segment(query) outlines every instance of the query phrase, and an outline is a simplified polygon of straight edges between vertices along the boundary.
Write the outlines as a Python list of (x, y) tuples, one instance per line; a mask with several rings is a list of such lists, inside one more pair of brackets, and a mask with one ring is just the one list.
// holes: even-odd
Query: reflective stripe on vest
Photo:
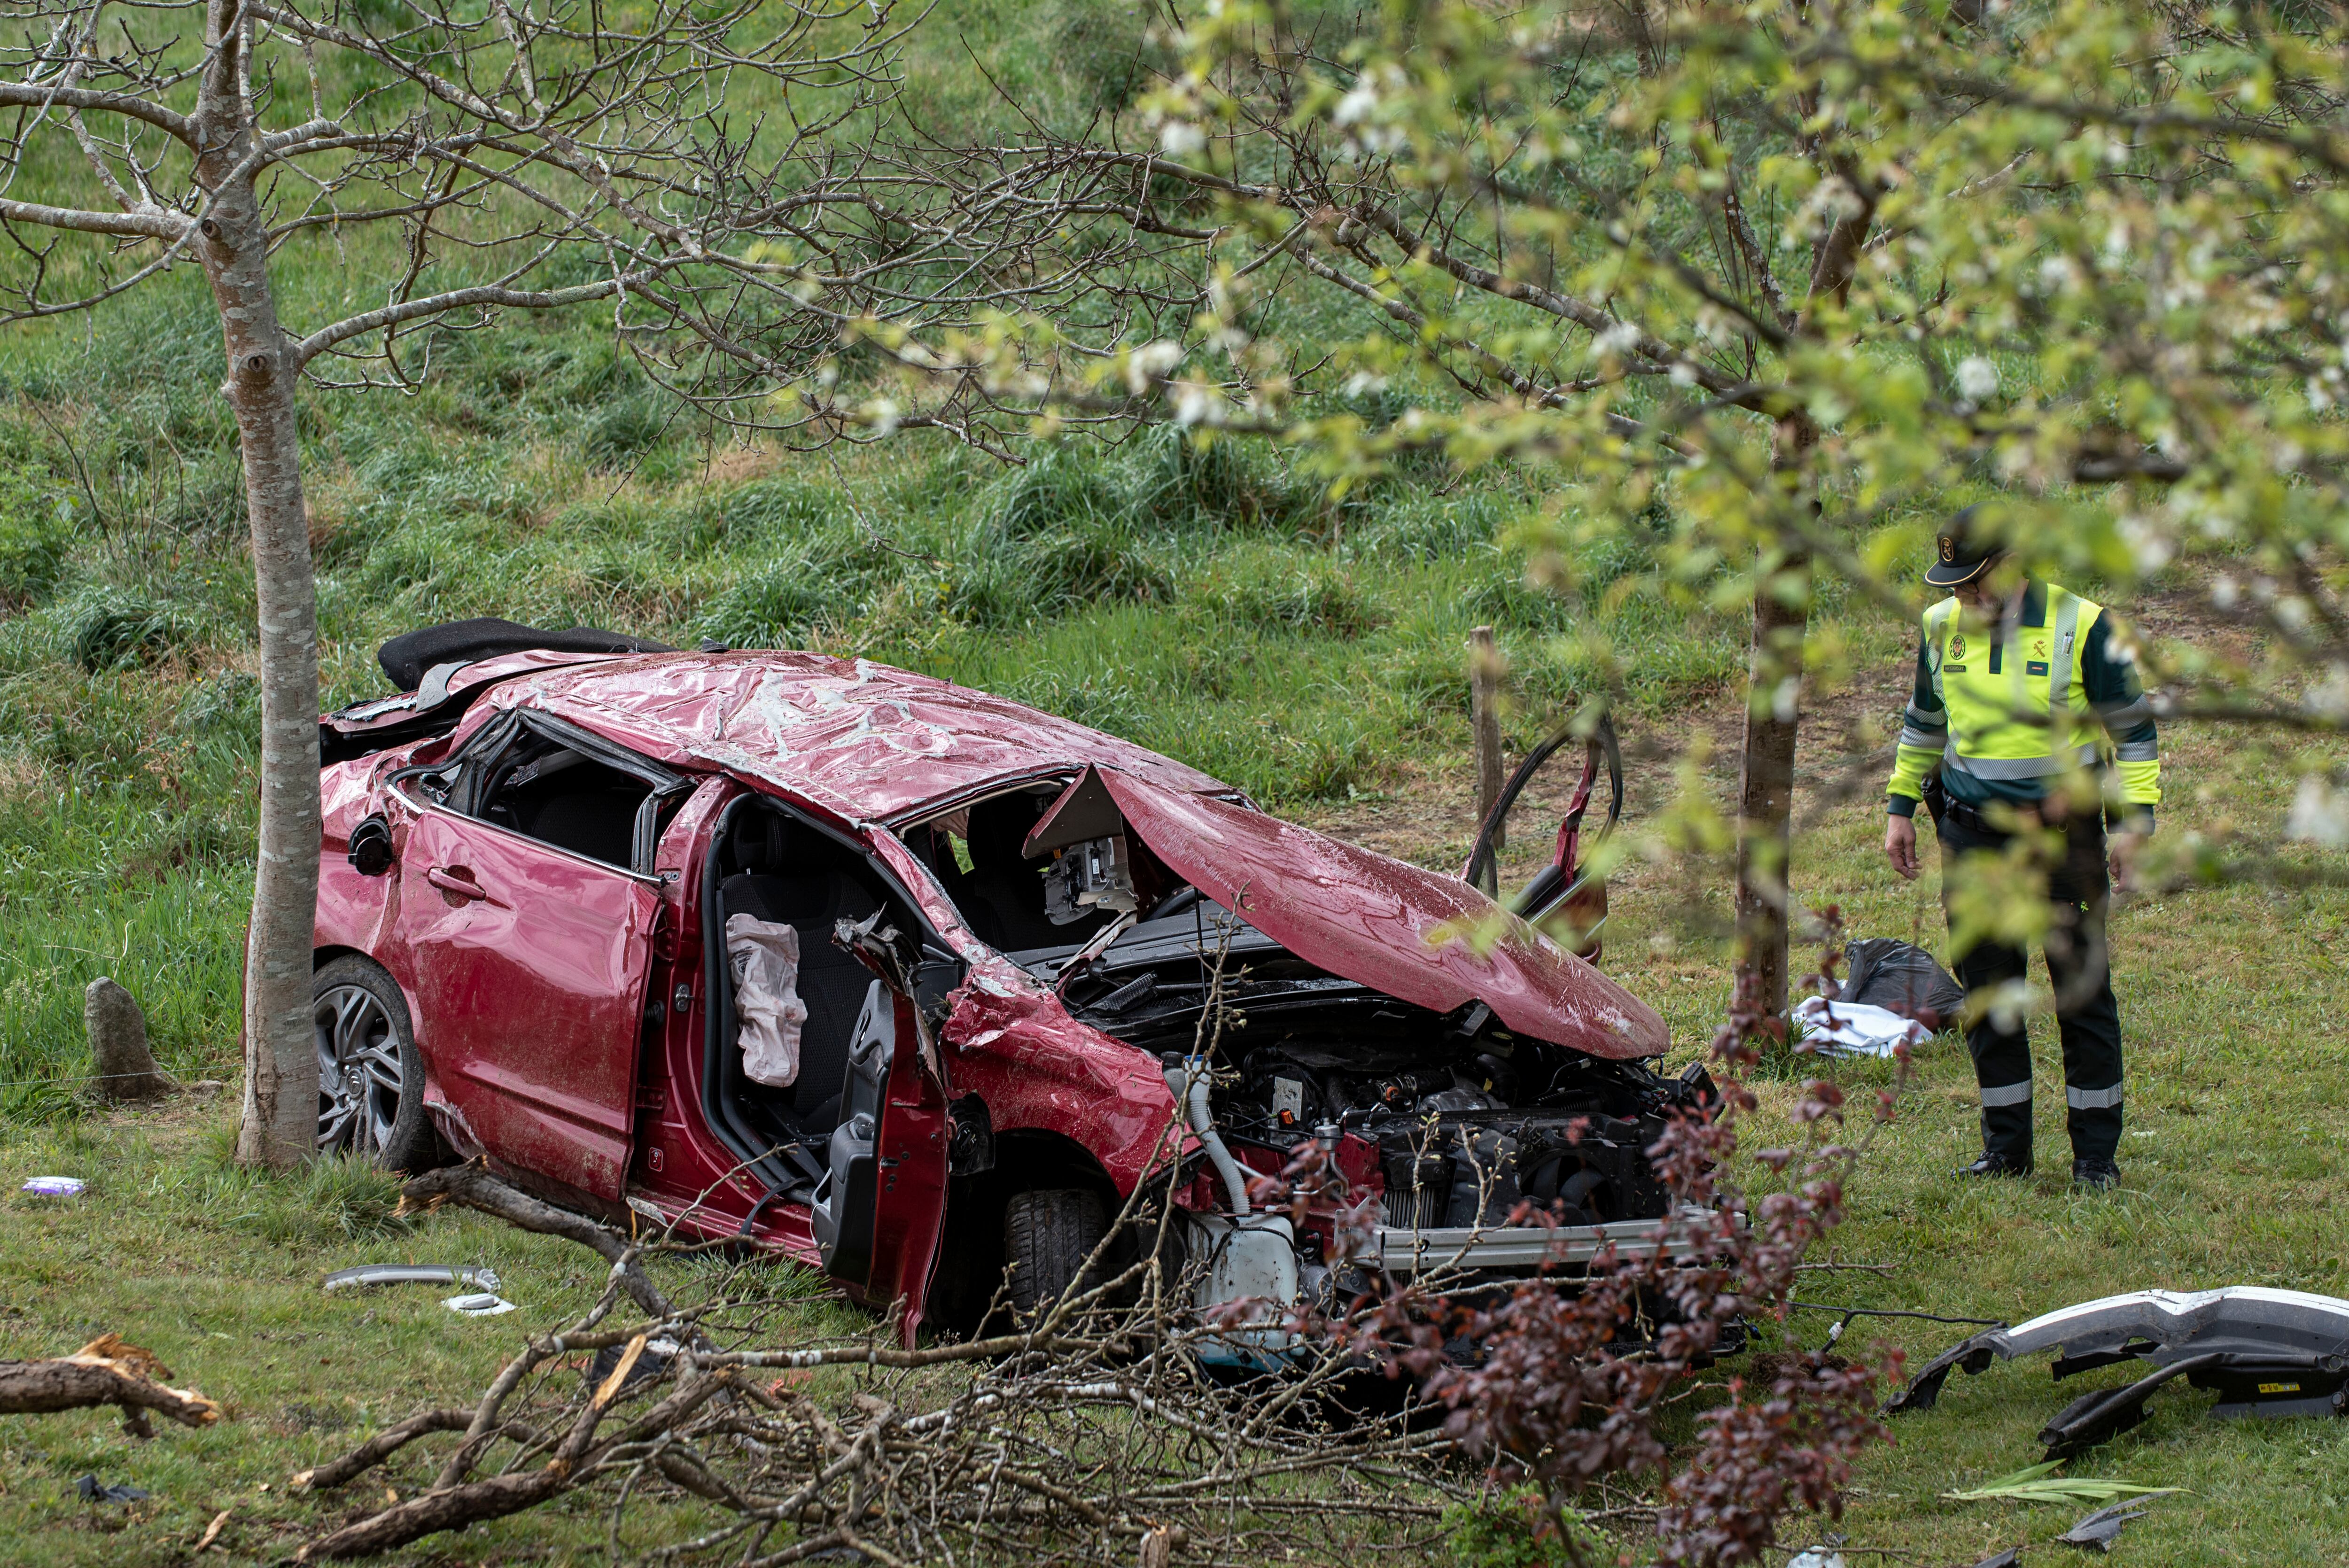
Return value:
[[(2092, 719), (2073, 708), (2070, 698), (2079, 676), (2080, 625), (2084, 616), (2092, 620), (2100, 608), (2054, 584), (2046, 584), (2043, 627), (2016, 626), (1998, 650), (2001, 670), (1992, 674), (1991, 631), (1979, 650), (1969, 645), (1954, 597), (1933, 605), (1925, 614), (1923, 629), (1934, 692), (1941, 699), (1948, 722), (1943, 764), (1951, 770), (1985, 780), (2012, 781), (2042, 778), (2095, 764), (2097, 753)], [(2033, 688), (2030, 665), (2042, 663), (2047, 679), (2044, 691)]]

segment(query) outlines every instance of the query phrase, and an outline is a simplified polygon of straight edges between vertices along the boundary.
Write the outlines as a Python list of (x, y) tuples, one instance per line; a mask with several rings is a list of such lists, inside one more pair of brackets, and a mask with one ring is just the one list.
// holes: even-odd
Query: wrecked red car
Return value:
[[(381, 661), (402, 693), (323, 719), (325, 830), (315, 952), (321, 1144), (411, 1170), (457, 1154), (584, 1211), (680, 1220), (680, 1231), (780, 1246), (914, 1327), (975, 1328), (1006, 1276), (1016, 1305), (1055, 1295), (1074, 1277), (1134, 1185), (1155, 1172), (1176, 1194), (1202, 1302), (1342, 1289), (1348, 1269), (1410, 1273), (1439, 1259), (1495, 1280), (1536, 1268), (1560, 1233), (1501, 1223), (1527, 1197), (1563, 1219), (1566, 1258), (1665, 1233), (1671, 1203), (1645, 1157), (1668, 1115), (1705, 1090), (1650, 1070), (1668, 1035), (1652, 1009), (1470, 886), (1276, 820), (1226, 784), (1143, 748), (984, 693), (873, 664), (792, 652), (671, 653), (614, 636), (469, 622), (395, 639)], [(1246, 1178), (1280, 1171), (1305, 1139), (1322, 1139), (1352, 1194), (1376, 1200), (1375, 1257), (1334, 1258), (1330, 1221), (1251, 1213)]]

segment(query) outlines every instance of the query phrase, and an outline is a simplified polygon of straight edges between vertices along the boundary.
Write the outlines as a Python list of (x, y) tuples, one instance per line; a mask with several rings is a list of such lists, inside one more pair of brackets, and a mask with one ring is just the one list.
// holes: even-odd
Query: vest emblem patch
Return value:
[(1961, 659), (1966, 655), (1967, 645), (1964, 634), (1959, 634), (1952, 636), (1948, 650), (1948, 656), (1952, 659)]

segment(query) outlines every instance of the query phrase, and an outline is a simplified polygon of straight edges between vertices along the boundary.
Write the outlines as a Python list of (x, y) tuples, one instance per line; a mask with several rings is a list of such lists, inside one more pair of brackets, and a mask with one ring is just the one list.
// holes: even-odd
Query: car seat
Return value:
[(809, 1014), (802, 1032), (801, 1067), (797, 1082), (789, 1088), (760, 1091), (763, 1096), (788, 1097), (787, 1120), (804, 1136), (827, 1132), (837, 1119), (854, 1029), (874, 977), (864, 965), (833, 940), (838, 920), (862, 920), (880, 907), (880, 899), (850, 867), (855, 862), (846, 851), (770, 811), (747, 812), (730, 835), (729, 860), (741, 869), (721, 881), (719, 894), (722, 912), (793, 926), (800, 934), (801, 963), (796, 989)]
[(974, 933), (999, 952), (1016, 952), (1077, 943), (1088, 934), (1089, 924), (1055, 925), (1047, 915), (1040, 862), (1027, 859), (1021, 851), (1047, 803), (1041, 797), (1020, 793), (1002, 796), (978, 803), (970, 811), (967, 845), (973, 869), (957, 880), (949, 891)]

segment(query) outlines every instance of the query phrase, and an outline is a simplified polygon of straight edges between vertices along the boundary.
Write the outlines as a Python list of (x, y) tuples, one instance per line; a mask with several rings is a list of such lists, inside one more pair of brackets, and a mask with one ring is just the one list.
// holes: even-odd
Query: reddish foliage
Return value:
[[(1696, 1437), (1674, 1448), (1658, 1431), (1665, 1408), (1687, 1394), (1686, 1379), (1739, 1342), (1744, 1322), (1785, 1316), (1799, 1264), (1843, 1218), (1844, 1183), (1859, 1150), (1831, 1140), (1845, 1120), (1844, 1094), (1831, 1082), (1807, 1080), (1792, 1115), (1817, 1136), (1809, 1150), (1757, 1150), (1752, 1157), (1776, 1175), (1801, 1167), (1789, 1187), (1749, 1202), (1720, 1179), (1739, 1147), (1739, 1125), (1759, 1104), (1744, 1078), (1785, 1027), (1742, 990), (1710, 1053), (1722, 1093), (1705, 1113), (1681, 1113), (1649, 1153), (1672, 1193), (1710, 1212), (1695, 1228), (1714, 1243), (1707, 1263), (1676, 1265), (1656, 1255), (1601, 1255), (1575, 1290), (1541, 1279), (1464, 1301), (1392, 1280), (1318, 1329), (1349, 1337), (1357, 1348), (1450, 1408), (1448, 1429), (1502, 1481), (1539, 1483), (1556, 1508), (1606, 1477), (1661, 1477), (1656, 1549), (1660, 1562), (1708, 1568), (1760, 1562), (1784, 1515), (1796, 1507), (1837, 1517), (1852, 1457), (1889, 1435), (1875, 1416), (1878, 1381), (1899, 1376), (1897, 1350), (1875, 1366), (1817, 1355), (1777, 1357), (1767, 1387), (1732, 1378), (1725, 1401), (1696, 1417)], [(1307, 1146), (1287, 1173), (1296, 1210), (1338, 1196), (1366, 1243), (1370, 1204), (1346, 1205), (1319, 1147)], [(1881, 1095), (1876, 1121), (1889, 1120), (1897, 1094)], [(1464, 1340), (1482, 1348), (1473, 1359), (1453, 1355)], [(1528, 1203), (1516, 1222), (1543, 1222)]]

